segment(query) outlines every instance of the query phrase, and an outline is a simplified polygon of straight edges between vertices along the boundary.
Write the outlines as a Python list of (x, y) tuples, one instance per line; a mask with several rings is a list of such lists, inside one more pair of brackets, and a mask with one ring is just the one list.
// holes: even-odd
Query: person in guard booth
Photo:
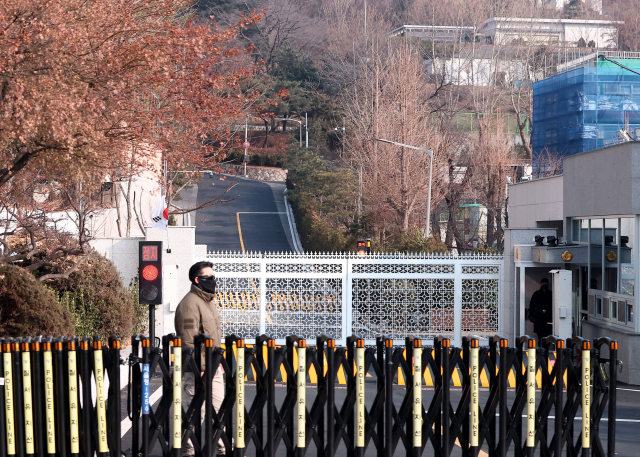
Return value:
[[(212, 338), (216, 347), (220, 347), (222, 334), (220, 317), (214, 299), (216, 288), (216, 282), (212, 263), (203, 261), (194, 264), (189, 270), (188, 276), (191, 283), (191, 289), (178, 305), (175, 314), (175, 322), (176, 334), (182, 338), (184, 346), (194, 348), (194, 337), (199, 334), (205, 334)], [(218, 366), (212, 381), (212, 397), (214, 409), (218, 413), (224, 398), (224, 389), (223, 370)], [(183, 402), (189, 405), (195, 393), (195, 380), (194, 373), (188, 371), (184, 374), (183, 385)], [(187, 446), (183, 450), (183, 456), (192, 456), (196, 454), (190, 439)], [(218, 455), (225, 454), (223, 440), (218, 441)], [(205, 351), (202, 350), (201, 368), (204, 373), (205, 365)], [(202, 406), (202, 417), (204, 420), (205, 410), (205, 402)]]
[(529, 308), (529, 320), (534, 324), (534, 331), (537, 335), (540, 342), (543, 338), (552, 334), (553, 330), (552, 321), (553, 323), (552, 293), (549, 287), (549, 280), (546, 278), (542, 278), (540, 282), (541, 288), (532, 295)]

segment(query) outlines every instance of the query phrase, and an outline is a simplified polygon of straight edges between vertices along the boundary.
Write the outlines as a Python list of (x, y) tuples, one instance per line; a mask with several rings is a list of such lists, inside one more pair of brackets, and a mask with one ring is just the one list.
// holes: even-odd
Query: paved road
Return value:
[[(213, 179), (206, 176), (198, 182), (198, 204), (218, 198), (227, 200), (234, 198), (231, 202), (217, 204), (211, 207), (198, 210), (196, 217), (196, 244), (207, 244), (208, 251), (257, 251), (268, 252), (293, 251), (290, 232), (283, 199), (284, 183), (264, 182), (218, 175), (214, 175)], [(222, 195), (232, 184), (233, 186), (226, 195)]]

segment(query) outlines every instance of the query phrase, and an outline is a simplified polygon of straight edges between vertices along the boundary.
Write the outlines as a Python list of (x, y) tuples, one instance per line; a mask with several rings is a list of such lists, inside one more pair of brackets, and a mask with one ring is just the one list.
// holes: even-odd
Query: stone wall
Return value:
[[(264, 181), (275, 181), (282, 182), (286, 181), (288, 170), (280, 168), (266, 167), (247, 166), (247, 178)], [(221, 164), (221, 168), (226, 172), (236, 174), (240, 176), (244, 176), (244, 166), (242, 165)]]

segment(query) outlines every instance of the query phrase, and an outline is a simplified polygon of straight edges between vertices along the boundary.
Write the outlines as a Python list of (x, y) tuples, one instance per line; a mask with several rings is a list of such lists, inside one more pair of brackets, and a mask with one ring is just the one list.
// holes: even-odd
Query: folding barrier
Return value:
[[(262, 334), (251, 347), (234, 335), (225, 338), (225, 349), (214, 347), (213, 340), (204, 335), (197, 336), (194, 350), (173, 334), (162, 337), (162, 348), (153, 347), (146, 336), (134, 336), (129, 364), (129, 386), (124, 395), (120, 390), (120, 341), (112, 337), (106, 346), (99, 339), (11, 339), (0, 341), (3, 388), (0, 393), (0, 456), (121, 456), (121, 398), (125, 395), (132, 426), (130, 455), (179, 457), (189, 441), (195, 449), (196, 456), (213, 457), (220, 441), (227, 457), (248, 455), (300, 457), (306, 455), (334, 457), (341, 448), (350, 456), (450, 456), (457, 445), (463, 456), (476, 457), (482, 450), (490, 456), (584, 456), (615, 456), (615, 420), (616, 382), (617, 342), (604, 337), (593, 342), (577, 337), (564, 341), (549, 336), (538, 349), (535, 340), (523, 336), (516, 347), (508, 347), (507, 340), (495, 335), (486, 347), (480, 347), (478, 338), (463, 338), (462, 348), (451, 347), (449, 338), (439, 337), (428, 347), (419, 339), (407, 338), (402, 346), (394, 346), (393, 339), (378, 338), (375, 347), (365, 347), (364, 339), (348, 338), (346, 347), (336, 347), (335, 339), (319, 336), (314, 347), (295, 335), (286, 338), (286, 346), (276, 347), (275, 340)], [(214, 409), (212, 381), (218, 366), (226, 372), (224, 400), (218, 410)], [(183, 379), (186, 372), (194, 373), (194, 395), (190, 402), (183, 401)], [(152, 374), (160, 373), (162, 394), (157, 404), (150, 404)], [(608, 416), (606, 447), (600, 435), (600, 424), (606, 411)], [(338, 372), (343, 372), (346, 387), (336, 400)], [(460, 373), (460, 389), (452, 389), (453, 372)], [(481, 373), (485, 373), (487, 388), (481, 388)], [(398, 385), (399, 373), (406, 382)]]

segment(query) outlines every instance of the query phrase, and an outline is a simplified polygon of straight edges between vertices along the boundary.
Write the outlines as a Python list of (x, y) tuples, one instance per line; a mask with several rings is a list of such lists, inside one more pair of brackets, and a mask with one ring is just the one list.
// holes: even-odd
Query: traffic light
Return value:
[(357, 242), (357, 252), (358, 256), (362, 256), (362, 257), (366, 256), (367, 252), (367, 243), (364, 239), (359, 239)]
[(140, 304), (145, 304), (154, 305), (162, 303), (162, 241), (141, 241), (139, 244), (139, 270), (140, 274), (139, 283), (139, 300)]

